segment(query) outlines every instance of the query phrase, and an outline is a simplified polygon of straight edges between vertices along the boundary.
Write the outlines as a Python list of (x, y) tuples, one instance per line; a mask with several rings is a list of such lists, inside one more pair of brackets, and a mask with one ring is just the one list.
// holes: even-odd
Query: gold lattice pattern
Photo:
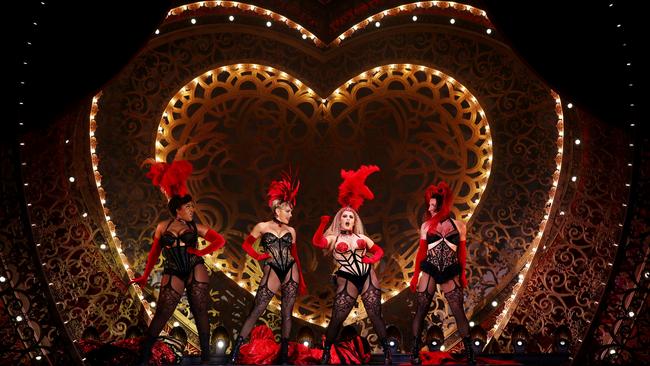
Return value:
[[(325, 326), (330, 312), (329, 301), (334, 295), (328, 280), (335, 265), (308, 244), (318, 216), (336, 212), (336, 188), (340, 182), (338, 168), (355, 168), (361, 163), (390, 162), (377, 181), (370, 181), (377, 198), (362, 208), (361, 214), (370, 236), (386, 250), (386, 257), (378, 268), (385, 301), (406, 288), (417, 246), (419, 219), (424, 210), (422, 195), (427, 184), (441, 180), (449, 182), (456, 196), (453, 212), (457, 218), (469, 219), (479, 202), (488, 180), (492, 158), (490, 129), (484, 112), (475, 97), (454, 79), (434, 69), (411, 65), (388, 65), (369, 70), (348, 81), (326, 98), (319, 97), (306, 85), (283, 72), (266, 66), (238, 64), (218, 68), (197, 77), (185, 86), (172, 98), (161, 119), (156, 140), (156, 159), (170, 162), (179, 147), (194, 142), (184, 157), (194, 164), (195, 171), (187, 183), (197, 205), (197, 218), (226, 236), (228, 244), (222, 254), (211, 256), (207, 261), (242, 287), (252, 292), (256, 289), (262, 274), (259, 264), (246, 256), (238, 246), (255, 223), (269, 219), (270, 215), (263, 196), (267, 183), (290, 164), (300, 167), (302, 186), (292, 225), (296, 225), (300, 255), (311, 294), (298, 299), (295, 315), (313, 323)], [(364, 317), (363, 313), (353, 312), (350, 317)]]

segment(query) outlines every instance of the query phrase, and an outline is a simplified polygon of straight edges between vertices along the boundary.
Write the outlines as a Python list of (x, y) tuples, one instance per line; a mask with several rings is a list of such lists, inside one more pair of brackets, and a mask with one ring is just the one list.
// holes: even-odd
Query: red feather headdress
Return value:
[(429, 219), (429, 231), (435, 230), (438, 223), (448, 217), (450, 213), (451, 207), (453, 203), (453, 193), (447, 183), (442, 181), (435, 185), (431, 185), (427, 187), (425, 194), (425, 204), (428, 206), (430, 199), (434, 196), (438, 196), (442, 197), (442, 206), (440, 207), (438, 212)]
[(269, 207), (273, 207), (273, 201), (278, 200), (289, 203), (293, 206), (295, 206), (297, 193), (301, 183), (292, 175), (291, 170), (288, 172), (282, 172), (280, 180), (272, 181), (267, 192), (268, 202)]
[(359, 208), (365, 201), (374, 199), (374, 194), (365, 183), (368, 176), (373, 173), (381, 170), (377, 165), (363, 165), (356, 171), (351, 170), (347, 171), (342, 169), (340, 174), (344, 181), (340, 184), (339, 189), (338, 202), (344, 207), (348, 206), (353, 208), (357, 212)]
[[(193, 170), (192, 164), (186, 160), (175, 160), (171, 163), (159, 162), (152, 158), (143, 161), (142, 166), (149, 164), (150, 166), (149, 172), (146, 175), (152, 182), (154, 186), (159, 187), (169, 201), (174, 196), (184, 196), (189, 194), (186, 183)], [(176, 154), (176, 158), (181, 158), (186, 148), (194, 144), (188, 144), (179, 148)]]

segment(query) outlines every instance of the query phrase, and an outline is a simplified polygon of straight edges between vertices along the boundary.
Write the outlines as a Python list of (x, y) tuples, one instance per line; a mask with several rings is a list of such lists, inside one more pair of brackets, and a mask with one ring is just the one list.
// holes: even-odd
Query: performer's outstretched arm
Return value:
[(466, 226), (464, 222), (458, 220), (454, 220), (458, 228), (460, 236), (460, 241), (458, 249), (458, 257), (459, 263), (461, 267), (460, 279), (462, 287), (467, 287), (468, 283), (466, 277), (466, 261), (467, 257), (466, 236)]
[(370, 257), (363, 256), (362, 262), (368, 264), (373, 264), (379, 261), (382, 257), (384, 253), (383, 249), (378, 245), (368, 238), (364, 236), (364, 238), (357, 240), (358, 244), (360, 244), (359, 241), (364, 241), (363, 245), (367, 245), (367, 252), (374, 254)]
[(304, 296), (307, 292), (307, 287), (303, 277), (301, 265), (298, 254), (295, 236), (295, 229), (292, 234), (293, 234), (294, 240), (291, 247), (291, 254), (295, 261), (297, 265), (299, 273), (299, 294)]
[(330, 216), (321, 216), (320, 220), (320, 224), (312, 239), (312, 243), (316, 248), (324, 249), (328, 247), (328, 240), (323, 236), (325, 229), (326, 225), (330, 222)]
[(150, 249), (147, 260), (144, 272), (140, 277), (132, 279), (128, 284), (136, 283), (141, 286), (145, 286), (147, 282), (149, 276), (153, 268), (157, 262), (161, 252), (161, 247), (159, 241), (161, 235), (160, 232), (162, 229), (162, 227), (159, 223), (154, 234), (152, 246)]
[(213, 253), (215, 251), (221, 248), (225, 245), (225, 239), (219, 234), (215, 231), (202, 225), (196, 225), (199, 233), (204, 239), (210, 243), (209, 245), (202, 249), (192, 248), (193, 247), (188, 248), (188, 252), (195, 255), (202, 256)]
[(261, 233), (260, 224), (257, 224), (253, 229), (243, 243), (242, 247), (247, 253), (250, 256), (256, 260), (260, 261), (271, 257), (271, 255), (267, 253), (258, 253), (253, 247), (254, 242), (255, 242)]
[(417, 253), (415, 261), (414, 270), (413, 276), (410, 283), (410, 287), (413, 292), (416, 292), (420, 273), (420, 266), (422, 261), (426, 258), (427, 248), (427, 244), (426, 239), (420, 239)]

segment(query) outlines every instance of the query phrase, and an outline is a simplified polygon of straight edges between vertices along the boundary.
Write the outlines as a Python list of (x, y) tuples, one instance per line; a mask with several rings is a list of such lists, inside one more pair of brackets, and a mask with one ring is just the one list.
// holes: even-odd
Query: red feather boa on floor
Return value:
[[(237, 363), (242, 364), (268, 365), (275, 363), (279, 356), (279, 345), (275, 340), (272, 330), (267, 325), (260, 325), (253, 329), (251, 333), (249, 342), (241, 347), (239, 357)], [(351, 340), (339, 342), (333, 345), (331, 349), (331, 364), (367, 364), (370, 360), (370, 351), (364, 347), (361, 337), (357, 336)], [(288, 355), (290, 363), (297, 365), (308, 365), (319, 364), (323, 352), (321, 349), (309, 348), (300, 343), (290, 342)]]

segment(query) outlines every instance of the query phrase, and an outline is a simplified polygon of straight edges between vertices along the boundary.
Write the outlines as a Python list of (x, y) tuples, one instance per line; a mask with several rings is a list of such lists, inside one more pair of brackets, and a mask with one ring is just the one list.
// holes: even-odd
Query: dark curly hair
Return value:
[(188, 194), (188, 195), (181, 196), (175, 195), (169, 200), (168, 204), (168, 208), (171, 214), (171, 215), (175, 217), (177, 213), (178, 208), (179, 209), (185, 204), (192, 201), (192, 196)]

